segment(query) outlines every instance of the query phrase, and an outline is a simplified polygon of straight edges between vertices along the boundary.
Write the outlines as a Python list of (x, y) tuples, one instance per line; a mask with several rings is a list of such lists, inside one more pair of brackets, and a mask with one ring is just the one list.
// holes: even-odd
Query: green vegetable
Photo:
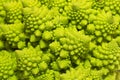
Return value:
[(120, 10), (119, 12), (120, 6), (120, 0), (0, 0), (0, 80), (119, 80), (120, 68)]
[(3, 50), (3, 51), (0, 52), (0, 79), (3, 80), (8, 80), (6, 79), (11, 80), (17, 80), (17, 78), (15, 74), (15, 71), (17, 67), (16, 59), (13, 54), (15, 53), (8, 52)]
[(5, 19), (7, 23), (13, 23), (17, 20), (23, 21), (22, 20), (22, 9), (23, 7), (21, 1), (10, 1), (12, 2), (7, 2), (3, 4), (4, 6), (5, 11), (6, 9), (6, 19)]

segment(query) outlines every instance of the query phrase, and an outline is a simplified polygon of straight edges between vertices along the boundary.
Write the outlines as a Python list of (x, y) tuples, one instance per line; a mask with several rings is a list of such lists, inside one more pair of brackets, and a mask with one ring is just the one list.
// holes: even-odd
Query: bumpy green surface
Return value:
[[(89, 51), (88, 52), (89, 47), (90, 37), (86, 36), (81, 32), (78, 31), (74, 28), (66, 28), (60, 27), (62, 28), (58, 28), (53, 31), (53, 34), (55, 41), (54, 41), (51, 43), (50, 43), (49, 47), (50, 45), (50, 49), (52, 52), (53, 53), (57, 56), (59, 55), (60, 57), (61, 58), (66, 60), (65, 62), (63, 60), (62, 64), (64, 62), (65, 63), (66, 63), (65, 65), (64, 63), (63, 66), (67, 67), (68, 65), (68, 68), (72, 61), (73, 64), (79, 64), (79, 62), (80, 58), (84, 58), (84, 54), (85, 56)], [(60, 65), (61, 67), (62, 65), (61, 63)], [(68, 59), (68, 62), (67, 60)], [(59, 60), (58, 61), (59, 63)]]
[(59, 72), (51, 70), (48, 70), (47, 72), (39, 77), (36, 78), (36, 80), (60, 80), (60, 76)]
[(17, 67), (15, 58), (12, 53), (5, 51), (1, 51), (0, 54), (0, 79), (3, 80), (16, 80), (17, 79), (15, 75), (16, 65)]
[(26, 37), (24, 33), (22, 32), (24, 32), (24, 28), (23, 24), (18, 21), (19, 22), (17, 22), (14, 24), (5, 24), (1, 25), (1, 30), (3, 33), (3, 37), (5, 37), (6, 43), (5, 42), (6, 46), (11, 46), (13, 48), (19, 48), (20, 49), (24, 47), (25, 45), (25, 41)]
[(26, 79), (29, 79), (30, 76), (40, 75), (40, 73), (41, 73), (47, 69), (48, 67), (47, 61), (46, 60), (48, 59), (45, 58), (43, 53), (41, 53), (43, 52), (32, 47), (28, 47), (30, 48), (25, 48), (22, 50), (18, 50), (16, 51), (18, 62), (18, 71), (20, 71), (25, 78), (26, 76)]
[(96, 42), (101, 43), (104, 41), (109, 42), (107, 41), (111, 41), (114, 37), (115, 38), (119, 35), (120, 31), (119, 32), (120, 27), (119, 26), (120, 20), (119, 15), (115, 14), (117, 15), (112, 15), (111, 11), (105, 12), (103, 9), (102, 11), (96, 12), (93, 14), (89, 15), (89, 18), (90, 24), (88, 24), (86, 30), (87, 30), (87, 34), (93, 35), (95, 37), (93, 38)]
[(118, 67), (120, 63), (119, 64), (120, 60), (119, 58), (120, 56), (120, 49), (116, 41), (112, 40), (114, 41), (111, 41), (111, 42), (107, 44), (108, 43), (103, 43), (102, 46), (98, 46), (94, 49), (96, 50), (93, 50), (93, 52), (92, 56), (87, 57), (90, 59), (91, 64), (93, 64), (93, 66), (102, 67), (104, 67), (108, 69), (113, 70), (118, 69)]
[(120, 10), (119, 12), (120, 6), (120, 0), (0, 0), (0, 80), (119, 80), (120, 72)]
[(96, 70), (90, 70), (91, 65), (90, 65), (89, 61), (87, 61), (83, 64), (81, 63), (78, 67), (74, 68), (72, 68), (64, 74), (61, 75), (61, 79), (64, 80), (76, 80), (74, 79), (81, 80), (102, 80), (103, 79), (102, 76), (105, 76), (108, 72), (108, 70), (103, 68), (104, 69)]
[(22, 3), (20, 1), (16, 2), (18, 1), (14, 1), (10, 2), (7, 2), (3, 4), (6, 11), (6, 22), (9, 23), (13, 23), (17, 20), (23, 21), (22, 20)]
[(41, 5), (41, 3), (37, 0), (22, 0), (23, 6), (26, 7), (40, 7)]
[(4, 18), (5, 20), (6, 13), (3, 6), (2, 2), (0, 2), (0, 24), (3, 23), (4, 23)]
[(115, 1), (111, 0), (93, 0), (92, 7), (94, 9), (101, 10), (99, 9), (104, 9), (106, 11), (110, 11), (111, 10), (113, 14), (117, 14), (118, 13), (119, 15), (120, 11), (119, 13), (120, 3), (119, 5), (120, 1), (118, 0), (113, 0)]
[[(42, 33), (46, 30), (51, 30), (55, 28), (56, 28), (56, 26), (59, 22), (59, 15), (58, 10), (59, 9), (55, 8), (51, 10), (50, 10), (45, 6), (43, 6), (39, 8), (34, 7), (36, 8), (28, 8), (28, 7), (24, 9), (23, 10), (24, 18), (23, 22), (25, 25), (26, 26), (25, 29), (26, 35), (27, 33), (30, 38), (30, 41), (33, 42), (39, 41), (41, 36), (42, 36)], [(29, 35), (30, 34), (32, 35)]]

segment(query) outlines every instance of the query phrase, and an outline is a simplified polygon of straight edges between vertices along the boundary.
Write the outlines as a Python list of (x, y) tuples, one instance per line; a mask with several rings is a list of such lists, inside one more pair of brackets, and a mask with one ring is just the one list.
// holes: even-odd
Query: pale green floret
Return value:
[(4, 7), (6, 11), (6, 19), (5, 19), (7, 23), (13, 23), (17, 20), (23, 21), (22, 20), (23, 16), (22, 15), (22, 9), (23, 7), (21, 1), (13, 1), (5, 3), (4, 2)]
[(53, 33), (56, 39), (61, 38), (59, 37), (64, 37), (65, 31), (64, 33), (64, 28), (58, 28), (54, 30)]
[(93, 54), (92, 55), (88, 57), (92, 65), (100, 68), (105, 67), (105, 68), (111, 70), (109, 71), (117, 70), (119, 66), (120, 62), (119, 64), (120, 60), (119, 58), (120, 56), (120, 48), (115, 40), (112, 41), (108, 43), (104, 43), (100, 46), (95, 46), (97, 47), (93, 50)]
[[(91, 39), (91, 38), (85, 35), (81, 32), (77, 31), (76, 29), (71, 27), (72, 28), (66, 28), (60, 27), (62, 28), (58, 28), (53, 31), (53, 36), (55, 40), (51, 43), (50, 44), (49, 46), (52, 53), (56, 55), (58, 55), (61, 57), (59, 58), (68, 59), (70, 58), (73, 63), (78, 65), (79, 64), (79, 60), (77, 60), (81, 58), (80, 57), (84, 58), (84, 54), (85, 56), (89, 51), (88, 52), (89, 48), (89, 43)], [(60, 34), (59, 32), (60, 30)]]
[(44, 71), (47, 70), (48, 66), (46, 62), (43, 61), (38, 65), (40, 69), (40, 71)]
[(52, 70), (46, 70), (48, 71), (44, 74), (43, 74), (35, 79), (36, 80), (60, 80), (60, 73), (56, 71)]
[(1, 29), (0, 27), (1, 31), (2, 29), (3, 35), (6, 39), (7, 42), (9, 46), (13, 48), (17, 48), (21, 49), (25, 47), (26, 45), (25, 46), (26, 42), (25, 44), (26, 35), (23, 33), (24, 29), (24, 25), (20, 22), (18, 22), (20, 21), (16, 22), (13, 24), (7, 24), (1, 25)]
[(44, 49), (48, 47), (48, 42), (47, 44), (44, 40), (40, 40), (39, 44), (41, 49)]
[(50, 47), (51, 51), (56, 52), (60, 51), (61, 47), (60, 43), (56, 41), (54, 43), (53, 41), (50, 45)]
[(4, 41), (0, 40), (0, 50), (4, 48), (4, 46), (5, 48)]
[(83, 20), (85, 19), (81, 20), (80, 25), (82, 26), (86, 26), (88, 22), (86, 21), (88, 20)]
[(0, 54), (0, 79), (3, 80), (13, 80), (11, 79), (15, 80), (13, 79), (17, 80), (17, 77), (15, 75), (15, 71), (17, 67), (16, 59), (13, 55), (12, 53), (5, 51), (1, 51)]
[(104, 5), (104, 10), (108, 11), (112, 11), (112, 14), (115, 15), (120, 13), (119, 8), (120, 10), (120, 1), (118, 0), (113, 0), (115, 1), (111, 0), (106, 1), (104, 0), (105, 4)]
[(60, 57), (63, 58), (68, 58), (69, 56), (69, 52), (65, 50), (61, 50), (60, 53)]
[(120, 75), (120, 17), (120, 0), (0, 0), (0, 80), (115, 80), (119, 79)]
[(30, 42), (36, 42), (37, 39), (35, 35), (31, 35), (30, 38)]
[(92, 24), (87, 25), (87, 29), (85, 30), (87, 30), (87, 34), (90, 35), (96, 36), (94, 38), (98, 44), (100, 43), (101, 44), (103, 42), (109, 42), (114, 38), (119, 35), (120, 31), (119, 30), (120, 16), (118, 15), (112, 15), (112, 12), (111, 11), (105, 12), (104, 10), (100, 10), (102, 11), (97, 12), (96, 16), (95, 13), (93, 17), (93, 15), (88, 17), (92, 18), (94, 19), (90, 19), (90, 22), (92, 22)]
[(92, 2), (87, 0), (82, 1), (78, 0), (72, 0), (72, 2), (71, 2), (73, 7), (75, 7), (77, 9), (87, 9), (91, 8)]
[(52, 39), (52, 33), (48, 31), (44, 31), (42, 36), (43, 40), (46, 40), (47, 41)]
[(96, 70), (93, 69), (92, 71), (90, 68), (91, 66), (89, 62), (87, 60), (86, 62), (82, 64), (82, 63), (77, 67), (76, 68), (72, 68), (61, 75), (61, 79), (64, 80), (97, 80), (95, 79), (99, 80), (104, 79), (102, 77), (106, 75), (108, 72), (108, 70), (103, 68), (104, 69)]
[(87, 31), (90, 33), (94, 33), (95, 29), (95, 25), (94, 24), (91, 24), (87, 25)]
[(60, 69), (65, 69), (69, 68), (70, 64), (71, 66), (71, 61), (66, 59), (64, 60), (58, 60), (57, 63)]
[(52, 39), (52, 31), (49, 31), (55, 29), (60, 22), (58, 9), (56, 8), (51, 9), (51, 10), (47, 8), (49, 7), (45, 6), (42, 6), (38, 8), (38, 7), (29, 8), (27, 7), (23, 9), (23, 13), (24, 17), (23, 22), (25, 25), (24, 24), (25, 28), (25, 32), (30, 39), (30, 42), (35, 42), (40, 41), (40, 39), (42, 36), (43, 40), (48, 41)]
[[(18, 61), (17, 59), (18, 63), (18, 71), (21, 71), (24, 77), (25, 76), (29, 78), (30, 75), (39, 75), (39, 73), (43, 72), (48, 69), (48, 65), (47, 62), (44, 62), (47, 60), (46, 59), (42, 59), (42, 58), (44, 55), (42, 51), (40, 50), (38, 50), (32, 47), (28, 47), (30, 48), (25, 48), (22, 50), (16, 50), (17, 57)], [(45, 61), (44, 61), (42, 60), (46, 60)]]
[(0, 24), (6, 22), (4, 20), (6, 16), (6, 12), (3, 6), (2, 2), (0, 2)]
[(40, 7), (41, 5), (42, 4), (38, 1), (40, 0), (21, 0), (23, 4), (24, 7)]

